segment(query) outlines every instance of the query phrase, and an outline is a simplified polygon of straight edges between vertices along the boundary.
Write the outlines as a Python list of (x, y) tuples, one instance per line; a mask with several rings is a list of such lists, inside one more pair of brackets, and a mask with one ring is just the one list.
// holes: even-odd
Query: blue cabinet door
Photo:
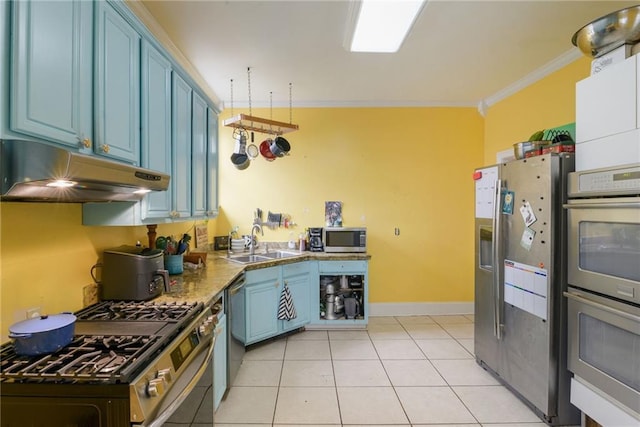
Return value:
[(140, 124), (140, 36), (126, 20), (105, 1), (96, 2), (96, 44), (95, 57), (96, 71), (95, 122), (97, 127), (94, 148), (95, 153), (119, 160), (127, 161), (139, 165)]
[(192, 175), (192, 207), (191, 212), (193, 217), (204, 216), (206, 211), (207, 179), (206, 180), (207, 157), (207, 105), (205, 101), (194, 92), (192, 97), (193, 101), (192, 106), (192, 165), (191, 169)]
[(173, 207), (172, 216), (186, 218), (191, 217), (191, 130), (192, 90), (188, 84), (178, 75), (174, 71), (173, 75), (172, 102), (172, 169), (171, 178), (173, 197)]
[(277, 311), (281, 287), (280, 282), (280, 267), (271, 267), (247, 272), (245, 290), (246, 316), (246, 339), (245, 344), (249, 344), (272, 337), (278, 334), (278, 328)]
[(215, 345), (213, 354), (214, 366), (213, 388), (214, 404), (214, 411), (217, 409), (225, 393), (227, 386), (227, 344), (226, 315), (222, 314), (218, 319), (219, 320), (215, 330)]
[(207, 113), (208, 117), (207, 124), (208, 124), (207, 143), (207, 208), (206, 215), (212, 218), (217, 217), (218, 213), (218, 127), (218, 116), (211, 108), (207, 108)]
[(291, 264), (283, 265), (282, 270), (283, 283), (286, 284), (289, 289), (297, 317), (287, 320), (280, 320), (279, 330), (284, 332), (302, 327), (310, 322), (311, 286), (311, 282), (310, 267), (311, 261), (304, 261)]
[(298, 328), (310, 323), (310, 305), (311, 295), (310, 291), (311, 287), (310, 282), (310, 276), (308, 272), (305, 274), (293, 276), (282, 281), (288, 286), (296, 313), (296, 317), (290, 320), (280, 320), (280, 329), (283, 331), (287, 331)]
[[(141, 166), (151, 169), (171, 174), (171, 90), (172, 68), (170, 62), (156, 49), (149, 42), (143, 41), (141, 51)], [(142, 219), (153, 218), (169, 218), (171, 210), (172, 196), (171, 187), (165, 192), (153, 192), (145, 196), (142, 206), (143, 211)]]
[(83, 143), (90, 149), (92, 136), (92, 60), (93, 2), (75, 1), (13, 1), (12, 30), (12, 47), (10, 125), (12, 130), (75, 148), (85, 149)]

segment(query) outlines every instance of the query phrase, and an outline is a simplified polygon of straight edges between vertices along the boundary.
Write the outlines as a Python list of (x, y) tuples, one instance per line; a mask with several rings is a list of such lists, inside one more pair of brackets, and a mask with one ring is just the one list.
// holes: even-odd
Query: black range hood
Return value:
[(113, 161), (94, 156), (84, 155), (47, 144), (28, 141), (0, 140), (0, 199), (8, 201), (32, 201), (65, 203), (115, 201), (140, 201), (148, 191), (167, 191), (170, 179), (168, 174)]

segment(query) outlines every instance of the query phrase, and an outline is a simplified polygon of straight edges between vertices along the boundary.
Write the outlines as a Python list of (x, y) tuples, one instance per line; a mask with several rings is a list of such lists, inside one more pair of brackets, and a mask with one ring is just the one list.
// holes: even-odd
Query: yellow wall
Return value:
[(484, 157), (484, 164), (496, 164), (496, 152), (511, 148), (514, 143), (527, 140), (531, 134), (538, 130), (551, 128), (575, 122), (575, 83), (589, 76), (590, 70), (590, 62), (588, 58), (582, 57), (567, 66), (511, 96), (499, 102), (490, 108), (485, 118)]
[[(473, 168), (482, 163), (483, 119), (474, 108), (310, 108), (293, 110), (293, 120), (301, 130), (285, 135), (292, 147), (290, 156), (268, 162), (262, 158), (255, 160), (248, 169), (240, 171), (234, 168), (229, 159), (234, 147), (231, 128), (220, 127), (221, 216), (218, 221), (218, 230), (223, 233), (238, 224), (241, 234), (249, 233), (255, 208), (275, 212), (289, 213), (298, 224), (293, 230), (295, 237), (307, 227), (324, 226), (324, 201), (343, 201), (343, 226), (366, 226), (368, 230), (368, 249), (372, 256), (369, 273), (371, 302), (473, 301), (473, 230), (473, 187), (471, 179)], [(287, 241), (291, 230), (265, 230), (264, 241)], [(289, 121), (288, 109), (277, 109), (272, 116), (274, 120)], [(269, 110), (257, 110), (252, 114), (269, 118)], [(268, 136), (255, 134), (257, 145)], [(394, 236), (394, 227), (400, 228), (400, 236)], [(227, 110), (221, 118), (231, 116)]]
[[(245, 171), (236, 170), (228, 160), (234, 146), (231, 128), (220, 127), (220, 218), (208, 223), (210, 235), (227, 233), (232, 225), (239, 225), (241, 234), (249, 232), (255, 208), (291, 214), (298, 225), (293, 231), (295, 237), (307, 227), (323, 225), (325, 200), (343, 201), (344, 226), (367, 226), (369, 234), (371, 302), (442, 302), (473, 301), (473, 194), (471, 172), (475, 166), (495, 163), (495, 153), (527, 137), (535, 130), (566, 124), (575, 121), (575, 83), (589, 74), (589, 60), (581, 59), (491, 107), (484, 119), (472, 108), (301, 108), (293, 110), (293, 121), (301, 126), (299, 131), (285, 135), (292, 145), (291, 156), (269, 163), (260, 157)], [(1, 203), (0, 208), (0, 277), (1, 341), (5, 341), (9, 325), (23, 318), (25, 308), (40, 306), (46, 312), (74, 311), (82, 308), (82, 288), (92, 282), (89, 272), (105, 248), (147, 240), (145, 227), (86, 227), (81, 225), (81, 204)], [(192, 228), (193, 222), (159, 225), (158, 235), (179, 235)], [(287, 241), (291, 230), (266, 230), (263, 241)], [(289, 109), (274, 109), (274, 120), (288, 121)], [(269, 118), (269, 110), (255, 110), (254, 114)], [(400, 228), (401, 236), (394, 236), (394, 227)], [(256, 143), (266, 136), (256, 133)]]
[[(42, 313), (58, 313), (64, 311), (76, 311), (82, 308), (84, 286), (93, 283), (89, 270), (102, 256), (102, 250), (125, 244), (133, 245), (139, 240), (145, 247), (148, 241), (146, 227), (87, 227), (82, 225), (82, 204), (20, 203), (1, 202), (0, 207), (0, 274), (1, 342), (6, 340), (9, 326), (19, 320), (24, 320), (27, 308), (42, 307)], [(193, 227), (193, 222), (158, 225), (158, 235), (180, 235)]]

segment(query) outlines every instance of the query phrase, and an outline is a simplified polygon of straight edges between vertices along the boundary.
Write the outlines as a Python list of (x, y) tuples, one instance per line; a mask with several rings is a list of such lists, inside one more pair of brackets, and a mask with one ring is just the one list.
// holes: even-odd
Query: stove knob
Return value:
[(161, 396), (164, 392), (164, 380), (162, 379), (154, 379), (150, 380), (147, 386), (147, 393), (150, 397), (154, 397)]
[(157, 378), (162, 379), (166, 384), (170, 383), (172, 379), (171, 374), (171, 369), (169, 368), (165, 368), (167, 369), (162, 369), (158, 371), (157, 376)]

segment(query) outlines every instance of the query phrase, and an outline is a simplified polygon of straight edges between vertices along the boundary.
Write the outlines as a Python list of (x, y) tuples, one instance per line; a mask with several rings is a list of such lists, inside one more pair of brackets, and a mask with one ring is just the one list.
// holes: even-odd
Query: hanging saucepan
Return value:
[(70, 313), (61, 313), (61, 314), (46, 316), (46, 315), (22, 321), (14, 324), (9, 327), (9, 337), (14, 339), (14, 350), (17, 355), (33, 356), (52, 353), (68, 345), (73, 339), (75, 327), (76, 316)]
[(278, 157), (282, 157), (289, 153), (291, 147), (288, 141), (284, 138), (278, 135), (270, 144), (270, 150), (274, 155)]
[(260, 152), (264, 158), (268, 161), (272, 161), (276, 159), (276, 156), (271, 152), (270, 148), (272, 141), (271, 139), (266, 139), (261, 143), (259, 148)]
[(249, 157), (245, 154), (243, 154), (233, 153), (230, 158), (233, 164), (237, 169), (242, 170), (246, 169), (250, 164), (250, 162)]

